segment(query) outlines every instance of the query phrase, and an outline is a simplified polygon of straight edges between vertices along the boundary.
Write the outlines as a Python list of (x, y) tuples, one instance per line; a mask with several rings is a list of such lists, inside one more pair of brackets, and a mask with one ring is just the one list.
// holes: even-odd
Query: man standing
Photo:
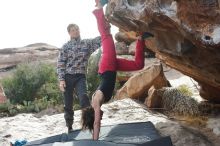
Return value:
[(59, 53), (57, 66), (57, 70), (59, 81), (59, 86), (61, 91), (64, 92), (64, 116), (68, 130), (68, 133), (71, 132), (74, 118), (73, 103), (73, 92), (75, 89), (77, 96), (78, 96), (81, 108), (84, 108), (90, 105), (89, 99), (87, 94), (86, 77), (85, 75), (88, 59), (91, 53), (93, 52), (101, 46), (101, 38), (97, 37), (93, 39), (85, 39), (81, 40), (80, 35), (79, 27), (75, 24), (69, 24), (67, 28), (67, 30), (70, 36), (70, 40), (66, 43), (63, 46)]

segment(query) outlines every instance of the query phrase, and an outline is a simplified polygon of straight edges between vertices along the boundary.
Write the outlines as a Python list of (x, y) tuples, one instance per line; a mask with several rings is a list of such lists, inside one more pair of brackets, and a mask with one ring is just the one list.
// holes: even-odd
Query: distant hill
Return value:
[(42, 61), (50, 63), (55, 65), (57, 59), (59, 48), (56, 47), (52, 45), (50, 45), (46, 43), (35, 43), (22, 47), (14, 48), (10, 48), (0, 49), (0, 79), (10, 74), (10, 71), (17, 66), (17, 64), (24, 62), (30, 62), (39, 60)]
[(30, 44), (26, 46), (23, 47), (36, 47), (43, 46), (47, 46), (55, 48), (57, 48), (57, 47), (50, 45), (46, 43), (33, 43), (35, 44)]

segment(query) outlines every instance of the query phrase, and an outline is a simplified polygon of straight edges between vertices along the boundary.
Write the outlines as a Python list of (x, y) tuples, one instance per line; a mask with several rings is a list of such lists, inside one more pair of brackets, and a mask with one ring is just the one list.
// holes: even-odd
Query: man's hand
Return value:
[(59, 86), (60, 89), (63, 93), (65, 90), (66, 85), (65, 81), (60, 81)]

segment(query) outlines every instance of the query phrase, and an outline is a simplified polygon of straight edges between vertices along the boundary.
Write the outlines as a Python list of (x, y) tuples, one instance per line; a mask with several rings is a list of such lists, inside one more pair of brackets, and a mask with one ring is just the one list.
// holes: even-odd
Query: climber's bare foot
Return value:
[(95, 0), (96, 6), (95, 4), (96, 8), (98, 6), (99, 0)]

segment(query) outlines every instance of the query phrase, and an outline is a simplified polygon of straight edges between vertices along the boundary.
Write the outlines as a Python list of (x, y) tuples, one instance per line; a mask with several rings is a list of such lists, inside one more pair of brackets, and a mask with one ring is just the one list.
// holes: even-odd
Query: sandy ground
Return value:
[[(9, 141), (12, 141), (16, 139), (26, 139), (30, 141), (62, 133), (66, 132), (65, 122), (62, 114), (58, 114), (50, 116), (46, 115), (40, 118), (36, 118), (33, 114), (20, 114), (16, 116), (8, 118), (0, 118), (0, 146), (8, 145)], [(129, 99), (122, 101), (117, 101), (103, 106), (104, 115), (103, 116), (102, 125), (109, 125), (122, 123), (141, 122), (147, 121), (151, 121), (155, 124), (159, 122), (165, 122), (166, 120), (165, 116), (161, 115), (154, 116), (149, 112), (148, 112), (137, 103)], [(81, 111), (75, 111), (75, 118), (73, 128), (76, 129), (80, 129), (80, 117)], [(5, 137), (9, 136), (9, 138)]]
[[(124, 99), (119, 101), (115, 101), (111, 103), (103, 105), (102, 110), (103, 108), (104, 113), (102, 123), (102, 125), (109, 125), (123, 123), (141, 122), (150, 121), (154, 123), (159, 131), (162, 135), (170, 135), (174, 144), (177, 146), (184, 146), (182, 145), (191, 146), (197, 145), (212, 146), (217, 146), (218, 141), (220, 144), (220, 117), (210, 118), (207, 123), (205, 129), (209, 129), (209, 136), (214, 139), (213, 144), (207, 137), (207, 140), (199, 136), (202, 133), (197, 134), (181, 127), (181, 126), (178, 122), (170, 120), (169, 118), (159, 113), (147, 110), (145, 106), (129, 99)], [(20, 114), (13, 117), (6, 117), (0, 119), (0, 146), (8, 146), (10, 141), (13, 141), (17, 139), (26, 139), (27, 141), (31, 141), (63, 133), (67, 131), (65, 125), (64, 116), (63, 114), (45, 115), (41, 117), (37, 117), (33, 114)], [(171, 84), (176, 87), (180, 85), (185, 84), (189, 86), (194, 92), (195, 97), (199, 98), (197, 87), (197, 83), (189, 77), (185, 76), (178, 72), (173, 70), (168, 70), (170, 71), (165, 73)], [(74, 118), (75, 118), (73, 128), (76, 129), (80, 129), (80, 119), (81, 111), (76, 111)], [(181, 137), (181, 140), (178, 139)]]

